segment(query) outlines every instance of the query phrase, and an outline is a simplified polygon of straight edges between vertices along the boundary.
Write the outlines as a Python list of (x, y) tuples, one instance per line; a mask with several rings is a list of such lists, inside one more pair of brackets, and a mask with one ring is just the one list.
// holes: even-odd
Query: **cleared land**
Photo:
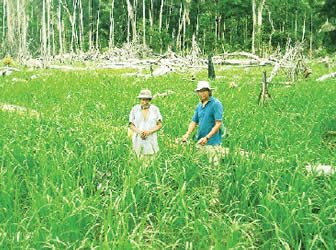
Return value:
[[(231, 152), (246, 151), (248, 156), (230, 153), (221, 160), (220, 167), (210, 164), (207, 157), (195, 157), (193, 144), (176, 145), (174, 140), (185, 133), (198, 99), (193, 90), (197, 82), (191, 82), (192, 73), (172, 73), (166, 76), (151, 78), (120, 76), (135, 70), (105, 70), (73, 71), (49, 70), (15, 72), (0, 79), (0, 103), (25, 108), (9, 110), (1, 108), (0, 115), (0, 246), (5, 249), (16, 248), (89, 248), (98, 246), (104, 248), (215, 248), (219, 249), (249, 247), (265, 249), (283, 248), (306, 249), (333, 248), (336, 244), (336, 176), (317, 176), (306, 172), (306, 165), (325, 165), (336, 166), (336, 143), (333, 135), (336, 128), (336, 88), (334, 79), (317, 82), (317, 78), (329, 72), (325, 66), (312, 65), (313, 72), (307, 80), (298, 80), (295, 85), (278, 84), (282, 76), (274, 78), (268, 89), (275, 103), (270, 102), (261, 107), (257, 105), (258, 95), (261, 89), (262, 71), (266, 69), (269, 74), (273, 68), (216, 68), (216, 74), (222, 77), (210, 83), (216, 88), (214, 94), (224, 105), (224, 120), (228, 133), (223, 143)], [(127, 135), (128, 115), (132, 106), (137, 103), (136, 96), (142, 88), (152, 89), (153, 94), (174, 91), (164, 97), (159, 95), (152, 102), (162, 110), (164, 128), (159, 132), (160, 153), (152, 163), (144, 164), (131, 153), (131, 143)], [(196, 80), (206, 79), (207, 71), (196, 72)], [(228, 88), (233, 80), (239, 87)], [(13, 82), (13, 78), (25, 80)], [(39, 115), (30, 115), (32, 110)]]

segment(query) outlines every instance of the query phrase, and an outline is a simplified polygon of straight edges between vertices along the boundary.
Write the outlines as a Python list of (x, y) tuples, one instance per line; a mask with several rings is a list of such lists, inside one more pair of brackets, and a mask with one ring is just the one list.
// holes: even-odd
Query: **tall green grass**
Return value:
[[(32, 72), (17, 72), (1, 80), (0, 102), (14, 104), (37, 110), (41, 117), (0, 110), (0, 245), (2, 249), (21, 248), (144, 248), (185, 248), (189, 249), (210, 248), (220, 249), (237, 248), (252, 248), (333, 249), (336, 244), (336, 224), (335, 177), (307, 175), (305, 165), (318, 163), (336, 166), (336, 152), (324, 142), (325, 131), (335, 129), (336, 97), (335, 79), (316, 83), (316, 77), (328, 72), (326, 68), (313, 64), (313, 75), (306, 81), (301, 80), (289, 88), (276, 83), (282, 78), (275, 78), (268, 88), (275, 102), (269, 102), (261, 108), (257, 103), (263, 68), (254, 68), (247, 72), (241, 69), (217, 69), (217, 74), (224, 77), (210, 83), (216, 88), (214, 95), (224, 104), (224, 120), (228, 133), (222, 144), (233, 152), (221, 160), (220, 166), (211, 165), (206, 157), (196, 155), (193, 145), (175, 145), (174, 140), (185, 133), (199, 98), (193, 92), (196, 83), (190, 82), (191, 73), (174, 73), (167, 76), (147, 79), (121, 76), (124, 71), (102, 70), (83, 72), (66, 72), (51, 70), (43, 70)], [(163, 128), (159, 133), (160, 152), (152, 162), (144, 162), (133, 155), (126, 128), (131, 107), (137, 103), (136, 97), (141, 88), (150, 88), (153, 93), (174, 90), (174, 94), (154, 99), (153, 103), (159, 107), (163, 116)], [(233, 153), (241, 149), (249, 152), (248, 158)], [(234, 80), (239, 88), (229, 89), (227, 82)], [(205, 79), (206, 71), (199, 71), (196, 79)], [(25, 82), (12, 82), (13, 77), (29, 79)], [(30, 75), (39, 74), (38, 78), (29, 80)]]

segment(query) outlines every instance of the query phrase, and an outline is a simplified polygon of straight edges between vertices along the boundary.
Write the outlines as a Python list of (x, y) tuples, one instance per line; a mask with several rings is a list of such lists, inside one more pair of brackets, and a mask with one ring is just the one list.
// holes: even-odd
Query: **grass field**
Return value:
[[(216, 68), (217, 76), (224, 76), (210, 83), (216, 88), (214, 94), (224, 105), (224, 122), (228, 132), (222, 144), (232, 152), (221, 160), (220, 166), (213, 166), (206, 157), (196, 157), (193, 143), (186, 145), (175, 145), (175, 140), (184, 134), (199, 100), (193, 91), (197, 83), (189, 81), (192, 72), (176, 73), (156, 78), (125, 77), (120, 75), (133, 70), (107, 70), (73, 71), (44, 70), (17, 72), (0, 79), (0, 103), (12, 104), (27, 108), (26, 112), (0, 111), (0, 249), (18, 248), (37, 249), (45, 248), (62, 249), (96, 248), (103, 249), (155, 248), (216, 249), (243, 248), (280, 249), (333, 249), (336, 245), (336, 177), (308, 175), (304, 166), (322, 164), (336, 166), (336, 143), (333, 137), (326, 137), (327, 131), (336, 131), (336, 88), (335, 79), (318, 82), (314, 80), (329, 71), (324, 66), (312, 64), (313, 73), (308, 80), (300, 80), (290, 87), (276, 83), (282, 78), (275, 78), (269, 89), (275, 103), (269, 102), (262, 107), (257, 105), (258, 95), (261, 89), (262, 71), (271, 72), (272, 68), (252, 68), (247, 72), (242, 68)], [(137, 103), (136, 97), (142, 88), (149, 88), (153, 94), (173, 90), (173, 94), (154, 99), (153, 103), (160, 108), (163, 119), (163, 128), (159, 133), (160, 152), (152, 163), (145, 165), (131, 153), (131, 140), (127, 136), (128, 115), (133, 105)], [(201, 71), (196, 74), (197, 80), (206, 79), (207, 71)], [(249, 152), (248, 158), (233, 153), (241, 149)], [(230, 89), (227, 84), (234, 80), (240, 87)], [(13, 82), (13, 78), (26, 80)], [(38, 115), (29, 111), (36, 110)]]

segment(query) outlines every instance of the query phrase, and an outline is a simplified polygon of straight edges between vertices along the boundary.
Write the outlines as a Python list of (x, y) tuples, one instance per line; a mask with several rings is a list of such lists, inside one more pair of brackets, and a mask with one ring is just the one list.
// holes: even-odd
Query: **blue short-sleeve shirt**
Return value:
[[(221, 102), (217, 99), (211, 96), (209, 99), (208, 103), (207, 103), (204, 108), (201, 102), (197, 105), (192, 121), (199, 124), (199, 128), (197, 136), (197, 140), (201, 139), (203, 137), (208, 136), (207, 135), (215, 125), (215, 121), (222, 121), (223, 111), (223, 106)], [(215, 135), (211, 137), (206, 145), (216, 145), (221, 144), (221, 131), (219, 130)]]

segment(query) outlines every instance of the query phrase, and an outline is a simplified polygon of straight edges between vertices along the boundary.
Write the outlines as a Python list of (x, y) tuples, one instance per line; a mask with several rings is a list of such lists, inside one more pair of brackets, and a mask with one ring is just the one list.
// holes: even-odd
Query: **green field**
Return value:
[[(268, 88), (274, 100), (261, 107), (257, 103), (263, 71), (272, 72), (272, 67), (253, 68), (246, 72), (243, 68), (216, 68), (216, 74), (223, 77), (211, 82), (216, 89), (214, 94), (224, 105), (224, 122), (228, 132), (222, 144), (231, 151), (216, 167), (206, 158), (195, 155), (194, 144), (176, 145), (174, 141), (185, 133), (198, 101), (197, 95), (193, 91), (197, 82), (190, 82), (192, 72), (175, 73), (155, 78), (124, 77), (120, 75), (133, 70), (102, 70), (80, 71), (41, 70), (16, 72), (0, 79), (0, 103), (16, 105), (27, 108), (26, 112), (0, 111), (0, 249), (26, 248), (77, 249), (83, 248), (116, 249), (142, 248), (217, 249), (241, 248), (282, 249), (333, 249), (336, 245), (336, 176), (308, 175), (304, 166), (321, 164), (336, 166), (336, 139), (326, 134), (336, 131), (336, 88), (335, 79), (318, 82), (314, 79), (328, 73), (328, 68), (318, 64), (312, 64), (313, 74), (306, 80), (299, 80), (289, 87), (278, 83), (282, 76), (275, 78)], [(153, 94), (172, 90), (173, 94), (155, 98), (152, 103), (159, 107), (163, 118), (163, 128), (158, 135), (160, 151), (154, 161), (146, 165), (132, 154), (130, 140), (127, 136), (128, 114), (137, 101), (136, 97), (142, 88), (149, 88)], [(206, 79), (207, 73), (205, 69), (196, 74), (196, 80)], [(248, 158), (234, 153), (241, 149), (248, 151)], [(229, 81), (235, 81), (239, 87), (229, 88)], [(29, 110), (36, 110), (40, 115), (31, 114)], [(26, 81), (12, 81), (13, 77)]]

